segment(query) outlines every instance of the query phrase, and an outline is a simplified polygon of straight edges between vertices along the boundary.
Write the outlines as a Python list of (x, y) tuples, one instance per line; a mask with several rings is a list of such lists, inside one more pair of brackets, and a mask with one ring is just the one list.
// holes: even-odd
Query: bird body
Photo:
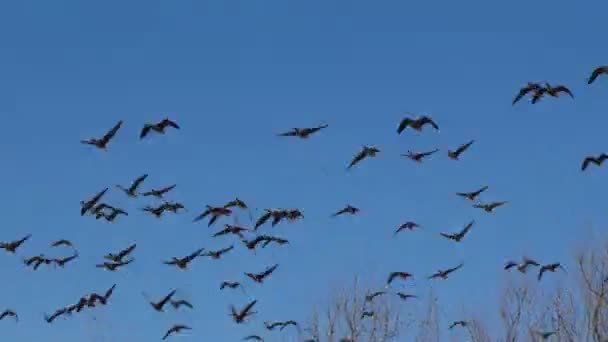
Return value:
[(402, 154), (400, 155), (408, 158), (416, 162), (421, 163), (423, 159), (439, 151), (439, 149), (435, 149), (430, 151), (424, 152), (416, 152), (408, 151), (407, 154)]
[(347, 170), (350, 169), (357, 164), (363, 160), (369, 157), (376, 157), (376, 156), (380, 151), (377, 147), (364, 145), (361, 151), (355, 155), (350, 163), (347, 167)]
[(120, 128), (124, 122), (121, 120), (110, 129), (103, 137), (98, 139), (96, 138), (91, 138), (87, 140), (81, 140), (81, 143), (94, 146), (99, 149), (106, 150), (107, 146), (111, 139), (115, 136), (117, 132)]
[(439, 127), (432, 118), (426, 115), (423, 115), (416, 118), (405, 117), (401, 120), (399, 125), (397, 129), (397, 133), (400, 134), (408, 127), (410, 127), (418, 132), (422, 131), (423, 127), (428, 124), (432, 126), (435, 130), (439, 131)]
[(176, 129), (180, 129), (179, 125), (174, 121), (171, 120), (167, 118), (166, 118), (156, 123), (149, 123), (145, 124), (140, 133), (140, 139), (142, 139), (148, 135), (150, 131), (153, 131), (159, 134), (165, 134), (165, 130), (167, 127), (171, 127)]
[(307, 128), (293, 128), (289, 131), (283, 133), (279, 133), (278, 136), (286, 137), (290, 136), (294, 137), (298, 137), (304, 139), (308, 138), (311, 135), (319, 131), (328, 127), (329, 126), (325, 124), (319, 126)]
[(439, 278), (444, 280), (448, 278), (449, 274), (463, 267), (463, 263), (462, 263), (458, 265), (458, 266), (444, 270), (439, 270), (435, 273), (433, 275), (429, 276), (429, 279)]
[(469, 222), (460, 232), (456, 233), (440, 233), (440, 235), (449, 239), (453, 240), (459, 243), (473, 226), (475, 223), (474, 219), (473, 221)]
[(357, 214), (360, 210), (360, 209), (350, 205), (351, 204), (348, 205), (342, 209), (341, 209), (333, 214), (332, 213), (332, 217), (338, 216), (344, 214), (348, 214), (353, 215)]
[(476, 208), (482, 209), (487, 212), (490, 213), (492, 212), (498, 207), (508, 203), (508, 201), (496, 201), (498, 202), (494, 202), (483, 204), (476, 204), (472, 206)]
[(134, 198), (138, 196), (137, 190), (141, 183), (149, 176), (146, 174), (143, 175), (135, 179), (132, 183), (128, 188), (126, 188), (121, 185), (116, 185), (116, 187), (122, 190), (128, 196)]
[(476, 191), (470, 192), (457, 192), (456, 194), (459, 196), (463, 197), (472, 201), (476, 201), (475, 200), (478, 196), (489, 188), (488, 186), (483, 186), (483, 187)]

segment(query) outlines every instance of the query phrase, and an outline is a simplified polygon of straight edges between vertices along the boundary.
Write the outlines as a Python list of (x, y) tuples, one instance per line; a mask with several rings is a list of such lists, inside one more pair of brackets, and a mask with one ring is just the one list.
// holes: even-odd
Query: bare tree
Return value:
[(351, 289), (341, 291), (333, 297), (325, 310), (314, 310), (306, 331), (310, 339), (320, 342), (337, 342), (341, 341), (364, 342), (384, 342), (397, 341), (403, 326), (400, 313), (394, 301), (390, 295), (379, 296), (370, 301), (366, 300), (365, 295), (371, 291), (360, 291), (357, 280), (355, 280), (354, 285)]

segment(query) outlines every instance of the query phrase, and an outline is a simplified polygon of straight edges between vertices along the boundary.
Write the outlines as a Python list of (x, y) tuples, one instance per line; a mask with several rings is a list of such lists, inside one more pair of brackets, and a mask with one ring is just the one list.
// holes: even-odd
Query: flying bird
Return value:
[(375, 298), (386, 294), (386, 291), (377, 291), (372, 293), (371, 293), (365, 296), (365, 301), (368, 302), (372, 302)]
[(175, 308), (173, 309), (179, 309), (179, 307), (184, 306), (189, 307), (187, 308), (193, 309), (193, 305), (189, 302), (185, 300), (181, 299), (183, 300), (175, 300), (177, 301), (170, 300), (171, 305)]
[(234, 249), (234, 245), (231, 245), (231, 246), (215, 251), (209, 251), (201, 255), (210, 257), (213, 259), (220, 259), (221, 256), (230, 251), (233, 249)]
[(474, 204), (473, 207), (482, 209), (487, 212), (490, 213), (492, 212), (498, 207), (508, 203), (508, 201), (496, 201), (498, 202), (493, 202), (485, 204)]
[(64, 267), (65, 265), (66, 264), (80, 256), (79, 255), (78, 252), (76, 252), (72, 255), (64, 258), (56, 258), (51, 260), (57, 265), (61, 267)]
[(560, 263), (551, 263), (553, 264), (549, 264), (541, 266), (540, 271), (539, 269), (538, 280), (540, 281), (542, 277), (543, 273), (548, 271), (550, 272), (554, 272), (558, 269), (562, 269), (565, 273), (565, 269), (561, 265)]
[(213, 207), (209, 205), (206, 205), (207, 209), (201, 213), (201, 214), (194, 218), (193, 222), (197, 222), (201, 220), (211, 214), (211, 218), (208, 223), (208, 226), (211, 226), (219, 217), (224, 216), (229, 216), (232, 214), (232, 210), (228, 208), (224, 207)]
[(150, 301), (150, 305), (158, 312), (164, 312), (163, 308), (172, 298), (175, 294), (177, 290), (171, 290), (170, 292), (159, 301), (158, 302), (154, 302)]
[(142, 193), (140, 194), (145, 197), (152, 196), (158, 198), (163, 198), (163, 195), (174, 189), (176, 187), (176, 184), (171, 185), (160, 189), (153, 189), (149, 191)]
[(460, 263), (458, 266), (444, 270), (439, 270), (435, 273), (433, 275), (429, 276), (429, 279), (439, 278), (444, 279), (444, 280), (448, 278), (449, 274), (463, 267), (463, 263)]
[(236, 289), (236, 288), (241, 286), (242, 285), (238, 282), (223, 281), (221, 284), (220, 289), (221, 290), (225, 289), (226, 288), (232, 289)]
[(559, 93), (565, 93), (572, 98), (574, 98), (573, 94), (567, 87), (563, 85), (559, 85), (555, 87), (551, 86), (550, 84), (545, 82), (545, 86), (535, 90), (535, 92), (532, 98), (532, 104), (536, 103), (543, 97), (548, 94), (553, 97), (559, 97)]
[(47, 258), (44, 254), (39, 254), (41, 255), (34, 256), (23, 260), (25, 265), (30, 267), (33, 263), (33, 269), (36, 270), (38, 269), (40, 265), (44, 264), (49, 265), (52, 263), (52, 259)]
[(355, 155), (350, 163), (347, 167), (347, 170), (351, 169), (354, 166), (363, 160), (369, 157), (376, 157), (376, 156), (380, 151), (377, 147), (369, 146), (364, 145), (361, 151)]
[(472, 201), (476, 201), (475, 200), (478, 196), (489, 188), (488, 186), (483, 186), (483, 187), (476, 191), (470, 192), (457, 192), (456, 195), (466, 198)]
[(421, 163), (423, 159), (439, 151), (439, 149), (435, 149), (427, 152), (414, 152), (410, 151), (409, 150), (407, 154), (402, 154), (400, 155), (408, 158), (416, 162)]
[(109, 214), (105, 214), (101, 215), (105, 218), (105, 220), (111, 223), (114, 223), (118, 215), (121, 215), (128, 216), (128, 214), (125, 210), (118, 208), (111, 208), (111, 213)]
[(325, 124), (319, 126), (308, 128), (293, 128), (289, 131), (282, 133), (278, 134), (278, 136), (286, 137), (290, 136), (297, 137), (304, 139), (308, 138), (311, 135), (319, 131), (328, 127), (329, 126)]
[(258, 335), (250, 335), (242, 339), (245, 341), (253, 340), (254, 341), (264, 341), (263, 338)]
[(122, 125), (124, 121), (120, 120), (117, 124), (110, 129), (103, 137), (99, 139), (95, 138), (91, 138), (87, 140), (81, 140), (81, 143), (84, 144), (92, 145), (99, 149), (106, 150), (107, 146), (110, 141), (116, 134)]
[(105, 194), (108, 190), (110, 188), (105, 188), (90, 199), (86, 201), (81, 201), (81, 213), (80, 211), (81, 216), (84, 216), (84, 214), (91, 210), (97, 203)]
[(44, 318), (47, 323), (52, 323), (56, 318), (60, 316), (68, 313), (68, 309), (66, 308), (63, 308), (56, 310), (52, 315), (48, 315), (44, 314)]
[(11, 253), (15, 253), (18, 248), (26, 241), (31, 237), (31, 234), (29, 234), (24, 237), (18, 240), (13, 241), (9, 242), (0, 242), (0, 248), (5, 249), (7, 252)]
[(230, 201), (224, 205), (224, 208), (239, 207), (237, 208), (244, 209), (248, 209), (248, 207), (245, 202), (239, 199), (240, 198), (235, 198), (234, 200)]
[(397, 129), (397, 134), (401, 134), (408, 126), (417, 131), (420, 132), (425, 125), (431, 125), (435, 130), (440, 131), (438, 126), (433, 119), (428, 116), (424, 115), (413, 119), (408, 117), (403, 118), (400, 123)]
[(534, 82), (528, 82), (527, 85), (521, 88), (518, 93), (515, 97), (512, 102), (512, 105), (514, 105), (522, 98), (529, 93), (534, 92), (540, 89), (541, 89), (541, 87), (540, 83)]
[(554, 331), (546, 331), (548, 332), (535, 331), (535, 334), (539, 336), (542, 340), (546, 340), (550, 337), (556, 334), (558, 332)]
[(236, 324), (240, 324), (244, 322), (247, 317), (256, 313), (256, 312), (252, 311), (253, 306), (257, 303), (257, 300), (253, 300), (245, 306), (242, 310), (238, 311), (236, 309), (233, 305), (230, 307), (231, 315)]
[(7, 317), (12, 317), (17, 321), (19, 320), (16, 312), (10, 309), (7, 309), (1, 313), (0, 314), (0, 320), (2, 320)]
[(243, 239), (244, 237), (242, 233), (249, 230), (248, 228), (242, 227), (241, 226), (225, 224), (225, 228), (221, 230), (214, 234), (213, 237), (223, 236), (224, 235), (231, 234), (236, 235)]
[(332, 213), (332, 217), (335, 217), (344, 214), (348, 214), (353, 215), (357, 214), (360, 210), (360, 209), (350, 205), (351, 204), (348, 205), (342, 209), (341, 209), (333, 214)]
[(174, 265), (183, 270), (185, 270), (188, 268), (188, 264), (194, 260), (196, 258), (202, 255), (204, 248), (201, 248), (186, 256), (181, 258), (173, 257), (172, 260), (162, 262), (167, 265)]
[(473, 221), (469, 222), (460, 232), (456, 233), (440, 233), (440, 235), (446, 238), (453, 240), (459, 243), (473, 226), (475, 223), (474, 219)]
[(116, 185), (116, 187), (122, 190), (128, 196), (134, 198), (138, 196), (137, 190), (141, 183), (149, 176), (146, 174), (143, 175), (135, 179), (132, 183), (128, 188), (124, 187), (121, 185)]
[(171, 127), (176, 129), (180, 129), (179, 125), (174, 121), (171, 120), (167, 118), (166, 118), (156, 123), (146, 123), (142, 129), (140, 133), (140, 139), (142, 139), (147, 136), (150, 131), (153, 131), (160, 134), (165, 134), (165, 130), (167, 127)]
[(476, 140), (472, 140), (460, 146), (454, 151), (450, 150), (448, 150), (448, 157), (453, 160), (459, 160), (459, 156), (471, 146), (475, 141)]
[(274, 265), (269, 267), (265, 270), (260, 273), (256, 274), (247, 272), (244, 274), (254, 281), (258, 283), (263, 283), (264, 279), (269, 276), (277, 269), (279, 265), (278, 264), (274, 264)]
[(413, 298), (417, 298), (417, 296), (412, 294), (408, 294), (400, 292), (397, 292), (397, 295), (401, 300), (406, 301), (408, 299)]
[(104, 258), (110, 260), (114, 262), (118, 262), (122, 261), (125, 257), (131, 254), (136, 247), (136, 243), (132, 244), (126, 248), (118, 252), (117, 254), (109, 253), (104, 256)]
[(592, 84), (600, 75), (605, 74), (603, 75), (608, 75), (608, 65), (604, 65), (606, 66), (600, 66), (595, 69), (594, 69), (587, 82), (588, 84)]
[(176, 324), (167, 331), (162, 339), (162, 340), (166, 340), (168, 337), (172, 335), (180, 332), (183, 330), (191, 330), (192, 328), (188, 326), (179, 324)]
[(468, 322), (467, 321), (459, 320), (461, 321), (456, 321), (451, 324), (449, 328), (450, 329), (452, 329), (457, 326), (466, 327), (468, 326)]
[(413, 277), (413, 275), (407, 272), (397, 271), (399, 272), (391, 272), (388, 277), (387, 282), (387, 286), (391, 284), (394, 280), (398, 278), (403, 280), (407, 280), (408, 278)]
[(602, 166), (601, 165), (607, 158), (608, 160), (608, 154), (604, 153), (603, 153), (596, 157), (592, 156), (588, 156), (584, 159), (581, 167), (581, 171), (582, 171), (586, 170), (589, 164), (592, 163), (598, 166)]
[(395, 236), (399, 233), (404, 230), (412, 230), (420, 227), (417, 223), (410, 221), (409, 221), (400, 225), (394, 234)]
[(68, 240), (64, 239), (60, 239), (51, 243), (51, 247), (55, 247), (64, 246), (71, 247), (69, 248), (75, 249), (75, 248), (72, 242)]

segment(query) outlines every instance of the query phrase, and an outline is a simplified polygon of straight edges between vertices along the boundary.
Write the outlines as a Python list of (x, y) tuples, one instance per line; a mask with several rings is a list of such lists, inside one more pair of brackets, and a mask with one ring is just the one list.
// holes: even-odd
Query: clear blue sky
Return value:
[[(442, 319), (456, 319), (461, 310), (497, 314), (495, 301), (506, 276), (501, 268), (505, 260), (527, 254), (544, 262), (569, 260), (577, 243), (596, 236), (605, 223), (605, 168), (590, 168), (584, 175), (578, 170), (583, 156), (605, 151), (608, 78), (587, 87), (585, 80), (593, 68), (608, 61), (602, 17), (608, 5), (562, 1), (497, 4), (478, 1), (459, 3), (384, 1), (169, 1), (34, 1), (5, 3), (0, 6), (0, 108), (5, 126), (0, 137), (3, 224), (1, 239), (7, 241), (34, 234), (16, 256), (0, 255), (2, 306), (17, 309), (22, 322), (0, 321), (4, 340), (33, 341), (157, 341), (172, 323), (187, 323), (195, 329), (180, 341), (234, 341), (262, 329), (262, 320), (306, 318), (313, 303), (322, 303), (333, 287), (350, 285), (353, 276), (358, 273), (366, 285), (382, 287), (389, 270), (408, 270), (418, 278), (412, 291), (424, 296), (430, 285), (423, 277), (464, 260), (465, 267), (446, 282), (433, 284), (443, 304)], [(231, 237), (211, 239), (214, 230), (190, 221), (207, 204), (221, 204), (237, 196), (255, 207), (298, 207), (307, 215), (303, 222), (279, 225), (273, 233), (291, 239), (292, 246), (266, 249), (255, 257), (241, 246), (220, 261), (198, 259), (186, 273), (160, 264), (163, 259), (187, 254), (200, 247), (215, 249), (232, 244)], [(106, 199), (131, 213), (113, 225), (78, 215), (79, 201), (110, 185), (127, 183), (144, 172), (150, 174), (143, 187), (179, 184), (170, 197), (186, 204), (190, 212), (157, 220), (138, 211), (148, 200), (131, 200), (113, 188)], [(41, 316), (92, 291), (102, 291), (114, 283), (119, 284), (109, 306), (48, 325)], [(24, 256), (69, 254), (47, 247), (52, 240), (70, 238), (81, 251), (81, 258), (62, 269), (28, 270), (19, 261)], [(569, 85), (577, 98), (548, 99), (533, 106), (525, 102), (510, 106), (517, 89), (530, 79)], [(145, 302), (142, 291), (156, 298), (166, 293), (175, 287), (197, 307), (193, 312), (156, 314)], [(136, 262), (113, 274), (93, 267), (103, 255), (137, 241)], [(512, 201), (491, 216), (472, 208), (453, 192), (474, 190), (484, 184), (490, 186), (483, 199)], [(404, 111), (432, 114), (442, 131), (395, 134)], [(184, 129), (141, 141), (136, 138), (143, 123), (167, 117), (176, 119)], [(243, 305), (252, 297), (259, 299), (257, 319), (247, 325), (235, 327), (228, 316), (229, 304)], [(120, 118), (126, 122), (106, 153), (79, 144), (78, 140), (101, 135)], [(325, 122), (331, 127), (307, 141), (277, 138), (274, 134), (288, 128), (313, 126)], [(364, 161), (347, 175), (344, 168), (363, 143), (381, 147), (379, 158)], [(257, 271), (278, 261), (280, 268), (262, 287), (242, 279), (242, 271)], [(438, 236), (439, 231), (455, 231), (474, 218), (478, 223), (459, 246)], [(437, 147), (442, 151), (420, 166), (398, 156), (409, 149), (425, 150)], [(477, 141), (458, 163), (448, 160), (444, 151), (472, 139)], [(328, 219), (330, 214), (348, 202), (362, 209), (359, 216)], [(244, 280), (249, 294), (218, 290), (223, 279)], [(392, 238), (393, 229), (408, 219), (420, 223), (424, 229)]]

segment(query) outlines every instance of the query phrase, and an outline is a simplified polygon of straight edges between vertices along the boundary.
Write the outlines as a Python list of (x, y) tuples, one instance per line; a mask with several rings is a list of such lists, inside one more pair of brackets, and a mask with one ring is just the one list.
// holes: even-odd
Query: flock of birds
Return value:
[[(293, 222), (304, 218), (303, 212), (296, 208), (266, 208), (250, 227), (226, 223), (213, 237), (229, 235), (238, 239), (247, 249), (255, 251), (257, 247), (265, 248), (270, 244), (283, 245), (290, 244), (287, 239), (258, 232), (267, 222), (273, 227), (283, 222)], [(128, 186), (116, 185), (118, 189), (130, 198), (149, 197), (162, 201), (156, 206), (147, 205), (140, 210), (158, 218), (168, 213), (176, 214), (186, 208), (182, 203), (165, 200), (164, 196), (175, 188), (177, 184), (140, 191), (148, 175), (144, 174), (137, 178)], [(87, 200), (80, 201), (80, 215), (113, 222), (121, 215), (128, 216), (129, 212), (102, 201), (110, 187), (106, 187)], [(108, 304), (117, 285), (115, 284), (102, 293), (92, 292), (44, 317), (50, 324), (59, 317), (78, 313), (85, 309)], [(222, 218), (230, 217), (238, 210), (251, 212), (249, 206), (238, 197), (220, 206), (208, 205), (192, 222), (197, 222), (209, 218), (206, 225), (210, 227)], [(528, 82), (517, 94), (512, 103), (514, 105), (526, 96), (531, 94), (531, 103), (537, 103), (546, 96), (557, 97), (563, 92), (573, 98), (573, 93), (564, 85), (553, 86), (548, 83)], [(79, 252), (70, 240), (62, 239), (51, 243), (51, 247), (65, 247), (71, 249), (71, 254), (62, 258), (51, 258), (43, 254), (24, 258), (24, 264), (36, 270), (42, 265), (55, 265), (63, 267), (79, 257)], [(235, 248), (234, 244), (218, 250), (206, 250), (202, 248), (183, 256), (176, 256), (162, 263), (186, 271), (191, 262), (200, 257), (218, 259)], [(96, 267), (115, 271), (132, 263), (134, 259), (131, 255), (138, 245), (134, 243), (120, 251), (108, 253)], [(523, 274), (531, 267), (538, 267), (538, 281), (547, 272), (555, 272), (564, 267), (558, 262), (543, 264), (524, 256), (521, 262), (507, 261), (504, 270), (516, 269)], [(397, 133), (402, 134), (408, 128), (421, 133), (426, 125), (439, 132), (439, 125), (428, 114), (415, 117), (404, 117), (397, 126)], [(460, 197), (471, 202), (473, 207), (490, 214), (509, 201), (482, 202), (477, 199), (490, 187), (484, 186), (475, 191), (455, 193)], [(172, 289), (157, 301), (149, 301), (152, 308), (159, 312), (164, 312), (164, 308), (169, 305), (176, 309), (183, 306), (192, 309), (193, 305), (185, 299), (176, 299), (176, 289)], [(179, 130), (180, 126), (173, 120), (166, 118), (159, 122), (145, 124), (141, 130), (139, 139), (147, 138), (152, 132), (162, 135), (170, 128)], [(366, 294), (364, 303), (371, 303), (375, 298), (389, 293), (387, 290), (395, 280), (405, 281), (414, 277), (411, 273), (401, 270), (389, 272), (384, 290)], [(248, 318), (257, 313), (254, 309), (258, 299), (254, 299), (238, 309), (234, 306), (230, 306), (230, 315), (236, 324), (246, 323)], [(110, 142), (124, 124), (120, 121), (101, 137), (80, 141), (101, 150), (107, 150)], [(329, 126), (325, 124), (307, 128), (294, 128), (277, 136), (306, 139)], [(376, 156), (381, 150), (377, 147), (364, 145), (345, 168), (349, 170), (363, 161)], [(279, 264), (273, 264), (258, 272), (244, 272), (245, 277), (260, 285), (278, 269)], [(440, 232), (441, 237), (460, 243), (476, 224), (474, 219), (457, 232)], [(299, 324), (293, 320), (280, 321), (264, 321), (264, 328), (270, 331), (294, 326), (299, 329)], [(447, 150), (447, 157), (458, 162), (463, 154), (473, 145), (476, 140), (471, 140), (452, 150)], [(454, 266), (438, 270), (427, 278), (445, 280), (453, 273), (463, 268), (464, 262)], [(10, 253), (14, 253), (32, 236), (28, 234), (23, 238), (9, 242), (1, 242), (0, 247)], [(409, 151), (402, 156), (419, 163), (440, 150), (434, 149), (422, 152)], [(190, 326), (177, 322), (163, 333), (163, 340), (184, 330), (192, 330)], [(582, 163), (582, 171), (591, 163), (601, 165), (608, 155), (604, 153), (598, 156), (587, 156)], [(409, 221), (400, 225), (394, 232), (395, 236), (406, 231), (412, 231), (421, 227), (417, 222)], [(349, 204), (331, 215), (335, 217), (343, 215), (357, 215), (361, 209)], [(219, 290), (232, 290), (242, 287), (242, 282), (225, 279), (219, 286)], [(601, 66), (594, 70), (588, 80), (588, 84), (592, 83), (602, 74), (608, 75), (608, 66)], [(0, 314), (0, 320), (9, 317), (19, 320), (15, 310), (8, 309)], [(375, 316), (374, 312), (364, 305), (361, 314), (361, 319)], [(410, 293), (396, 292), (397, 296), (404, 301), (418, 296)], [(459, 326), (466, 327), (469, 322), (461, 320), (451, 323), (450, 329)], [(244, 340), (264, 341), (260, 335), (249, 335)], [(547, 338), (556, 332), (538, 332), (542, 338)], [(340, 342), (353, 342), (352, 338), (344, 337)], [(305, 342), (316, 342), (313, 338)]]

